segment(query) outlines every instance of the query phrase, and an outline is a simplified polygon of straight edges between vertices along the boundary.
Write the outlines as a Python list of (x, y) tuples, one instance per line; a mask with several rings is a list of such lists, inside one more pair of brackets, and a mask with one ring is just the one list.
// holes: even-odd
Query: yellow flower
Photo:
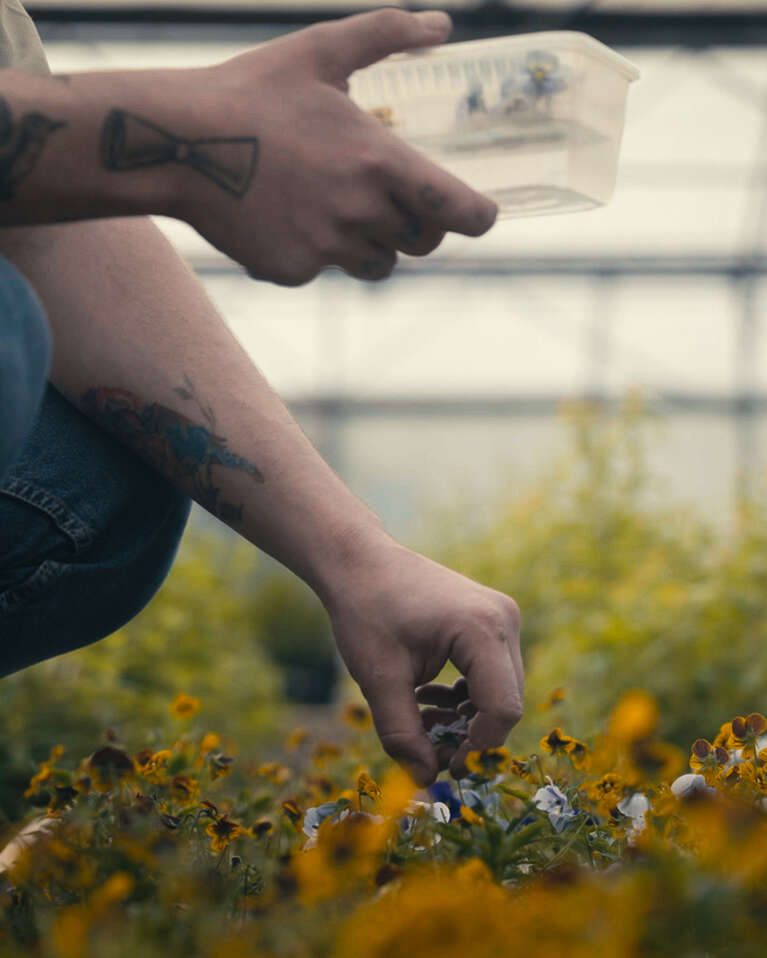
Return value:
[(462, 821), (469, 825), (478, 825), (480, 826), (484, 824), (483, 818), (467, 806), (461, 804), (460, 811), (460, 816)]
[(628, 743), (643, 739), (648, 738), (654, 733), (658, 723), (659, 715), (657, 703), (651, 694), (641, 689), (635, 689), (625, 693), (614, 709), (609, 719), (608, 726), (609, 735), (620, 742)]
[(538, 783), (538, 777), (537, 770), (534, 762), (529, 759), (517, 758), (512, 758), (510, 764), (509, 771), (516, 776), (532, 783)]
[(194, 801), (197, 795), (199, 789), (197, 781), (186, 775), (182, 774), (173, 777), (170, 784), (172, 792), (175, 798), (184, 803), (188, 803)]
[(380, 799), (382, 796), (382, 791), (379, 785), (366, 773), (362, 772), (359, 776), (357, 782), (357, 792), (360, 796), (364, 795), (374, 799)]
[(179, 693), (169, 707), (172, 714), (179, 718), (185, 719), (193, 717), (199, 711), (200, 705), (200, 701), (197, 697), (190, 696), (184, 693)]
[(243, 827), (239, 824), (229, 819), (226, 813), (217, 817), (208, 823), (205, 829), (206, 834), (211, 837), (211, 850), (215, 852), (223, 851), (230, 843), (244, 833)]
[(366, 730), (372, 727), (372, 717), (368, 708), (361, 703), (349, 702), (344, 705), (342, 712), (342, 721), (351, 727), (362, 730)]
[(312, 799), (316, 799), (320, 801), (327, 801), (336, 792), (336, 787), (329, 777), (321, 775), (316, 775), (312, 776), (306, 776), (304, 780), (308, 797)]
[(58, 745), (51, 748), (48, 760), (40, 764), (39, 770), (31, 779), (28, 787), (24, 793), (24, 797), (28, 798), (39, 793), (42, 785), (48, 782), (52, 776), (52, 769), (58, 759), (63, 754), (64, 746)]
[(728, 722), (721, 725), (720, 729), (712, 744), (715, 746), (720, 746), (728, 749), (735, 746), (731, 745), (732, 739), (732, 722)]
[(767, 718), (760, 713), (752, 713), (745, 718), (737, 716), (731, 721), (731, 743), (728, 747), (743, 748), (743, 757), (751, 757), (755, 754), (757, 738), (767, 729)]
[(210, 753), (207, 760), (209, 773), (212, 781), (227, 776), (231, 773), (234, 758), (218, 753)]
[(565, 750), (574, 767), (579, 770), (585, 770), (589, 768), (590, 764), (590, 757), (587, 745), (583, 742), (576, 739), (572, 739), (565, 748)]
[(137, 773), (153, 784), (163, 784), (167, 782), (167, 776), (166, 767), (172, 753), (168, 748), (154, 752), (148, 748), (144, 748), (137, 753), (134, 760)]
[(621, 776), (613, 773), (607, 773), (594, 782), (583, 783), (579, 787), (587, 797), (605, 816), (609, 816), (624, 796), (625, 788), (625, 782)]
[(342, 751), (340, 747), (334, 743), (324, 742), (316, 744), (313, 750), (312, 755), (313, 762), (317, 768), (323, 768), (328, 764), (329, 760), (340, 757)]
[(401, 815), (412, 799), (417, 789), (415, 785), (406, 772), (398, 766), (393, 766), (382, 780), (381, 789), (382, 794), (379, 803), (379, 811), (386, 819), (394, 819)]
[(269, 818), (261, 817), (254, 822), (250, 829), (250, 832), (253, 836), (258, 838), (268, 836), (274, 830), (274, 824)]
[(204, 735), (200, 743), (200, 748), (199, 746), (200, 753), (204, 755), (220, 746), (221, 742), (220, 736), (216, 733), (209, 732)]
[(563, 687), (558, 687), (549, 692), (549, 693), (546, 697), (538, 706), (538, 710), (542, 711), (546, 711), (563, 701), (565, 695), (565, 691)]
[(282, 785), (290, 779), (292, 774), (291, 770), (287, 767), (276, 762), (261, 763), (256, 769), (256, 773), (260, 776), (268, 779), (275, 785)]
[(125, 752), (115, 746), (107, 745), (96, 750), (87, 761), (87, 769), (95, 788), (100, 791), (109, 791), (114, 787), (132, 778), (135, 770), (133, 762)]
[(627, 773), (627, 777), (631, 779), (631, 784), (637, 785), (649, 781), (671, 781), (683, 772), (685, 761), (684, 753), (677, 747), (668, 743), (644, 740), (640, 740), (632, 744), (629, 750), (629, 757), (633, 770), (633, 774)]
[(492, 778), (507, 771), (511, 763), (511, 754), (505, 747), (497, 747), (471, 751), (466, 755), (465, 766), (469, 772), (488, 778)]
[(303, 812), (298, 804), (295, 800), (289, 799), (281, 802), (281, 807), (290, 820), (294, 825), (298, 823), (303, 816)]
[(720, 776), (724, 767), (729, 761), (729, 751), (721, 746), (714, 746), (705, 739), (699, 738), (692, 745), (689, 763), (692, 771), (703, 775), (709, 785), (713, 785)]
[[(491, 881), (482, 867), (467, 862), (462, 868), (445, 868), (436, 872), (407, 875), (387, 893), (364, 902), (344, 924), (333, 952), (334, 958), (387, 958), (391, 956), (431, 956), (491, 958), (518, 953), (513, 921), (508, 913), (510, 897), (506, 891)], [(530, 948), (530, 954), (543, 954)]]
[(314, 903), (333, 898), (342, 893), (348, 895), (360, 882), (372, 889), (375, 877), (382, 863), (381, 858), (389, 833), (388, 825), (377, 823), (364, 813), (353, 812), (337, 823), (325, 818), (316, 832), (316, 845), (304, 851), (293, 859), (293, 872), (298, 884), (300, 897), (306, 903)]
[(125, 900), (133, 890), (134, 881), (131, 875), (122, 871), (116, 871), (101, 886), (94, 891), (90, 898), (90, 904), (96, 911), (100, 911), (115, 903)]
[(540, 748), (554, 755), (561, 754), (566, 754), (568, 748), (575, 740), (571, 737), (563, 733), (561, 728), (557, 727), (551, 731), (548, 735), (540, 740)]
[(310, 736), (308, 730), (302, 727), (297, 727), (288, 735), (284, 743), (284, 747), (289, 751), (294, 751), (310, 740)]

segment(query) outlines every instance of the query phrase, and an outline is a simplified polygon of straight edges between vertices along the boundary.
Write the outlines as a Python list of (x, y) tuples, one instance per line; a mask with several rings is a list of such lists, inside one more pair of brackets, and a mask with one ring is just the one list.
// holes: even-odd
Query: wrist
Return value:
[(361, 581), (375, 578), (374, 570), (387, 561), (387, 557), (403, 547), (393, 539), (383, 526), (378, 517), (371, 513), (370, 517), (354, 525), (338, 525), (322, 538), (317, 561), (313, 561), (306, 580), (318, 596), (330, 615), (342, 604), (349, 601), (350, 595), (356, 594)]

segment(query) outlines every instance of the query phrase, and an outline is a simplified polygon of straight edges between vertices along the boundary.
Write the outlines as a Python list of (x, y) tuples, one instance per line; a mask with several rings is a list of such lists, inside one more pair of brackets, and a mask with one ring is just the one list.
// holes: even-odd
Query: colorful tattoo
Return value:
[(171, 480), (184, 483), (189, 494), (206, 509), (228, 524), (237, 525), (242, 521), (243, 507), (223, 500), (214, 481), (214, 466), (243, 471), (259, 484), (266, 480), (255, 464), (229, 451), (226, 439), (215, 434), (215, 419), (211, 406), (201, 402), (190, 377), (184, 375), (184, 385), (173, 390), (184, 402), (192, 402), (198, 407), (206, 424), (197, 423), (182, 414), (159, 403), (144, 404), (133, 392), (121, 388), (99, 387), (86, 391), (82, 397), (84, 411)]

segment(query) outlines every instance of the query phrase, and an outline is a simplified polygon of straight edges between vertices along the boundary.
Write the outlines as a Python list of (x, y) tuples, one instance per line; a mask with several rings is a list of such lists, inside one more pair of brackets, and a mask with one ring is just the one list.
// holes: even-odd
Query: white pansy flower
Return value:
[(617, 806), (618, 811), (627, 817), (632, 818), (632, 824), (627, 837), (629, 844), (632, 844), (636, 838), (643, 830), (646, 824), (645, 817), (646, 812), (650, 809), (650, 803), (646, 796), (640, 792), (636, 792), (620, 801)]
[(577, 817), (577, 813), (573, 808), (564, 794), (549, 778), (546, 786), (539, 788), (533, 797), (533, 801), (537, 808), (547, 813), (552, 825), (557, 832), (561, 832), (571, 820)]
[(706, 783), (704, 776), (696, 773), (687, 773), (678, 777), (670, 786), (671, 790), (678, 798), (682, 799), (693, 796), (697, 793), (701, 793), (713, 795), (717, 795), (717, 790)]

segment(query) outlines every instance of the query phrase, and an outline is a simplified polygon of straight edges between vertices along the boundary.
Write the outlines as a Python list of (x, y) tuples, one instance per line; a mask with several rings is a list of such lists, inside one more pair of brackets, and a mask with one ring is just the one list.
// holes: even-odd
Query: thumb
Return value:
[(391, 54), (415, 48), (441, 44), (448, 38), (452, 28), (450, 17), (441, 11), (429, 11), (414, 13), (392, 8), (352, 16), (323, 26), (328, 55), (322, 61), (331, 74), (327, 80), (344, 80), (356, 70), (370, 65)]
[(439, 771), (439, 765), (436, 752), (428, 738), (424, 729), (413, 686), (406, 679), (390, 674), (386, 677), (380, 676), (373, 687), (363, 688), (381, 744), (388, 755), (406, 769), (418, 786), (425, 787), (434, 781)]

